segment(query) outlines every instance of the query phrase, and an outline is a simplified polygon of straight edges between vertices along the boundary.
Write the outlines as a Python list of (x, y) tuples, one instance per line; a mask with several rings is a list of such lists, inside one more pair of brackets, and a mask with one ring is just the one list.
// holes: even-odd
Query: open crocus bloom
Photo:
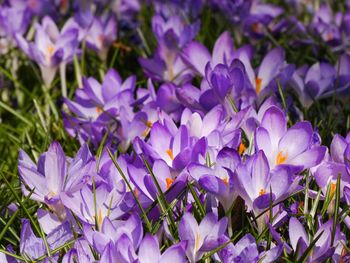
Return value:
[(244, 200), (247, 206), (249, 211), (253, 211), (256, 215), (269, 207), (271, 203), (275, 203), (280, 201), (287, 197), (298, 189), (298, 183), (301, 178), (292, 174), (289, 167), (278, 167), (271, 171), (269, 165), (268, 160), (263, 151), (260, 151), (251, 157), (243, 164), (239, 165), (236, 170), (234, 178), (240, 195)]
[(183, 216), (179, 224), (179, 236), (181, 241), (187, 241), (187, 245), (186, 254), (190, 262), (194, 263), (199, 261), (203, 255), (205, 251), (209, 251), (216, 248), (220, 245), (219, 238), (223, 236), (226, 231), (228, 221), (226, 217), (218, 221), (217, 217), (212, 213), (206, 215), (199, 225), (196, 220), (192, 214), (187, 212)]
[(195, 138), (191, 138), (187, 126), (182, 125), (177, 129), (173, 123), (160, 124), (160, 122), (156, 122), (152, 127), (148, 144), (136, 137), (136, 142), (142, 151), (155, 160), (160, 159), (164, 160), (168, 166), (176, 170), (181, 171), (191, 162), (198, 161), (199, 156), (205, 157), (207, 144), (205, 136), (200, 139)]
[[(125, 185), (122, 180), (115, 188), (111, 189), (106, 183), (102, 182), (97, 185), (96, 186), (95, 192), (90, 185), (85, 185), (81, 190), (72, 194), (62, 194), (61, 196), (62, 202), (67, 208), (72, 210), (75, 214), (78, 217), (84, 222), (92, 225), (97, 224), (100, 228), (102, 224), (105, 217), (109, 217), (111, 220), (116, 219), (124, 215), (123, 206), (120, 204), (123, 202), (123, 198), (125, 194)], [(96, 198), (96, 202), (97, 206), (95, 211), (95, 204), (94, 195)]]
[(270, 167), (272, 169), (280, 165), (287, 165), (298, 171), (316, 166), (321, 162), (324, 157), (326, 151), (326, 147), (313, 145), (312, 139), (313, 135), (313, 130), (311, 124), (305, 121), (297, 123), (287, 130), (287, 120), (283, 112), (277, 106), (272, 106), (265, 112), (260, 125), (256, 130), (255, 135), (255, 146), (257, 150), (263, 150), (269, 162)]
[(50, 146), (47, 152), (41, 155), (37, 165), (35, 164), (25, 152), (22, 149), (19, 154), (19, 162), (18, 169), (23, 182), (22, 186), (22, 190), (26, 195), (30, 194), (26, 187), (27, 186), (30, 190), (35, 189), (30, 199), (45, 203), (51, 207), (58, 216), (64, 217), (64, 210), (60, 199), (62, 193), (73, 193), (79, 190), (86, 184), (93, 173), (95, 162), (87, 146), (83, 145), (74, 159), (67, 158), (58, 142), (53, 142)]
[(45, 86), (49, 87), (53, 80), (60, 64), (70, 62), (78, 50), (78, 28), (69, 27), (65, 30), (59, 31), (58, 27), (50, 17), (45, 16), (42, 21), (42, 25), (38, 24), (36, 26), (36, 34), (34, 43), (28, 43), (21, 34), (16, 34), (17, 43), (24, 53), (39, 64), (44, 82)]

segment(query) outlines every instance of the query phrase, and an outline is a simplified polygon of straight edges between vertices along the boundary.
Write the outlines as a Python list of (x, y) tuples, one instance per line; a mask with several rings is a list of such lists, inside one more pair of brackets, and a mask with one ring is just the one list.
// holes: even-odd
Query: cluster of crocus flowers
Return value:
[[(38, 158), (20, 149), (18, 157), (18, 170), (22, 194), (39, 206), (27, 219), (22, 219), (18, 250), (11, 244), (0, 248), (0, 262), (26, 261), (61, 262), (180, 262), (259, 262), (290, 261), (317, 262), (324, 260), (346, 262), (350, 255), (346, 242), (350, 226), (349, 210), (350, 200), (350, 136), (335, 135), (328, 149), (317, 128), (322, 124), (308, 120), (308, 109), (327, 97), (346, 94), (350, 87), (350, 55), (346, 52), (349, 14), (333, 13), (327, 5), (321, 5), (311, 12), (312, 20), (307, 29), (301, 24), (294, 30), (301, 35), (309, 29), (332, 47), (331, 59), (314, 62), (303, 66), (290, 58), (290, 51), (277, 44), (275, 37), (289, 27), (292, 20), (278, 20), (283, 14), (283, 8), (257, 0), (247, 1), (192, 1), (170, 1), (167, 6), (161, 1), (148, 1), (155, 9), (151, 27), (156, 43), (153, 53), (140, 29), (135, 30), (140, 40), (134, 48), (138, 50), (139, 71), (131, 73), (112, 67), (122, 49), (115, 41), (124, 34), (122, 25), (126, 20), (129, 24), (140, 9), (139, 1), (113, 1), (114, 13), (101, 1), (77, 1), (72, 8), (78, 12), (65, 23), (48, 15), (33, 23), (32, 34), (25, 35), (23, 10), (36, 10), (37, 1), (30, 1), (29, 7), (20, 1), (9, 1), (0, 11), (0, 37), (4, 31), (7, 38), (40, 66), (44, 87), (55, 86), (54, 79), (58, 69), (63, 69), (61, 76), (63, 104), (61, 112), (65, 131), (82, 146), (73, 156), (64, 152), (66, 144), (54, 140)], [(226, 30), (213, 40), (212, 52), (201, 40), (199, 10), (207, 5), (214, 8), (233, 11), (230, 20), (237, 24), (233, 34)], [(76, 77), (75, 92), (66, 92), (65, 65), (73, 61)], [(85, 57), (94, 52), (92, 61), (103, 65), (98, 72), (86, 70)], [(68, 15), (71, 7), (67, 1), (56, 1), (61, 14)], [(19, 8), (17, 25), (10, 25), (16, 2)], [(300, 104), (292, 102), (288, 92), (298, 95)], [(265, 38), (275, 40), (262, 46), (257, 43)], [(108, 55), (112, 46), (117, 47), (112, 59)], [(244, 37), (252, 41), (244, 45)]]

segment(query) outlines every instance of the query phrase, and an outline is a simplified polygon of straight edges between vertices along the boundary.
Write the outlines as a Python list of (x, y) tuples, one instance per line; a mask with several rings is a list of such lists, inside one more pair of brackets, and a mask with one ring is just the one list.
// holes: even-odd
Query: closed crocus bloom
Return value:
[(283, 112), (277, 106), (271, 106), (264, 114), (260, 126), (256, 129), (255, 136), (255, 146), (257, 150), (263, 150), (268, 160), (271, 170), (281, 165), (285, 166), (289, 166), (297, 172), (306, 169), (313, 167), (319, 164), (323, 159), (326, 151), (326, 147), (313, 145), (313, 130), (311, 124), (306, 121), (298, 122), (290, 128), (287, 128), (287, 119)]
[[(323, 224), (319, 227), (317, 231), (314, 235), (314, 239), (320, 235), (320, 237), (315, 244), (313, 251), (308, 258), (306, 262), (318, 262), (323, 261), (333, 255), (335, 248), (331, 244), (331, 238), (333, 226), (333, 219), (330, 219), (329, 221)], [(304, 227), (296, 217), (292, 217), (289, 222), (289, 234), (290, 242), (294, 252), (297, 252), (297, 258), (301, 257), (310, 244), (309, 236), (308, 236)], [(339, 228), (338, 230), (334, 231), (339, 232)], [(339, 238), (339, 233), (337, 235)], [(335, 240), (336, 242), (339, 240)]]
[[(45, 246), (44, 240), (42, 238), (36, 237), (31, 227), (30, 222), (27, 218), (22, 220), (22, 225), (20, 239), (20, 250), (22, 254), (26, 256), (28, 260), (33, 261), (43, 256), (47, 253), (47, 249)], [(60, 246), (64, 245), (67, 242), (73, 238), (72, 232), (68, 223), (66, 223), (56, 228), (50, 233), (46, 237), (46, 241), (49, 249), (53, 250)], [(46, 258), (44, 262), (49, 262), (52, 260), (56, 261), (60, 255), (56, 254), (57, 255), (52, 255), (52, 258)]]
[(48, 88), (51, 84), (56, 74), (59, 65), (70, 62), (78, 50), (78, 29), (74, 28), (60, 32), (54, 21), (50, 17), (46, 16), (42, 19), (42, 23), (36, 25), (35, 41), (32, 43), (24, 39), (20, 34), (16, 34), (17, 43), (24, 53), (32, 59), (37, 62), (41, 70), (42, 77), (45, 85)]

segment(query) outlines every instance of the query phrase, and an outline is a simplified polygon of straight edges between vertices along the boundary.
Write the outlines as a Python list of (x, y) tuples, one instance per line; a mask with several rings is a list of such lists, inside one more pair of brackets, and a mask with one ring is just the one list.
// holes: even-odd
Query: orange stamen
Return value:
[(259, 23), (253, 23), (251, 27), (252, 27), (252, 31), (255, 33), (259, 33), (260, 32), (260, 28)]
[(96, 107), (96, 110), (97, 114), (101, 114), (103, 110), (102, 109), (101, 107)]
[(229, 182), (228, 183), (228, 178), (226, 177), (222, 179), (221, 179), (226, 186), (228, 186)]
[(255, 86), (256, 88), (255, 89), (257, 94), (259, 94), (261, 90), (262, 83), (262, 79), (260, 78), (256, 78), (255, 82)]
[(167, 149), (169, 150), (166, 150), (166, 152), (170, 158), (171, 160), (175, 160), (174, 159), (173, 153), (171, 149)]
[(276, 159), (276, 165), (283, 164), (286, 160), (288, 156), (288, 154), (287, 152), (284, 156), (283, 153), (283, 151), (280, 151), (277, 156)]
[(330, 194), (333, 195), (335, 193), (336, 189), (336, 183), (334, 183), (332, 182), (330, 186)]
[(168, 190), (174, 181), (174, 179), (170, 178), (166, 178), (166, 189)]
[(264, 189), (260, 189), (259, 194), (260, 196), (266, 194), (266, 190)]
[(240, 143), (238, 151), (240, 155), (242, 155), (246, 149), (246, 146), (242, 143)]

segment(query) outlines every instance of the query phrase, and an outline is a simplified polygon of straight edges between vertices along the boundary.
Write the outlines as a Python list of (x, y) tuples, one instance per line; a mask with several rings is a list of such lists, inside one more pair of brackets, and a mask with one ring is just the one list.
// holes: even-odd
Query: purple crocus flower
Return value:
[(334, 15), (329, 5), (327, 4), (322, 4), (316, 12), (313, 18), (311, 25), (312, 29), (326, 42), (332, 45), (336, 45), (340, 43), (341, 39), (340, 28), (342, 20), (342, 14), (340, 13)]
[(253, 89), (259, 97), (266, 96), (268, 92), (277, 87), (276, 79), (278, 79), (282, 85), (288, 80), (294, 70), (294, 65), (288, 65), (285, 60), (285, 51), (281, 48), (274, 48), (266, 54), (259, 67), (256, 74), (254, 71), (248, 60), (241, 61), (244, 63), (249, 80)]
[[(96, 225), (100, 228), (102, 224), (105, 217), (109, 217), (111, 220), (116, 219), (122, 217), (125, 213), (123, 205), (123, 200), (125, 193), (125, 185), (122, 181), (115, 187), (111, 189), (107, 184), (102, 181), (96, 185), (95, 192), (90, 185), (85, 185), (80, 191), (70, 194), (65, 193), (61, 195), (62, 202), (68, 209), (72, 210), (77, 217), (83, 222), (88, 223), (86, 224)], [(95, 205), (95, 195), (96, 197), (96, 208)]]
[(350, 153), (350, 133), (344, 139), (341, 135), (337, 134), (333, 138), (330, 147), (330, 153), (326, 155), (325, 160), (317, 167), (313, 173), (316, 181), (317, 185), (321, 188), (324, 195), (327, 193), (327, 188), (330, 187), (330, 194), (334, 195), (336, 188), (336, 184), (338, 176), (340, 175), (340, 196), (343, 197), (344, 191), (344, 187), (350, 187), (350, 165), (349, 161)]
[(83, 145), (77, 154), (74, 159), (66, 157), (63, 150), (58, 142), (53, 142), (50, 146), (47, 152), (41, 155), (37, 164), (37, 166), (23, 150), (20, 150), (19, 157), (19, 162), (18, 169), (23, 183), (22, 186), (22, 190), (25, 195), (29, 194), (27, 187), (31, 190), (35, 189), (31, 196), (31, 199), (47, 204), (56, 214), (60, 219), (64, 219), (66, 215), (65, 210), (61, 201), (61, 194), (64, 193), (70, 194), (80, 190), (89, 180), (94, 170), (95, 162), (87, 146)]
[[(22, 219), (22, 225), (20, 239), (20, 250), (22, 254), (27, 256), (29, 260), (35, 260), (40, 257), (45, 255), (47, 252), (44, 242), (41, 238), (36, 237), (31, 228), (29, 219)], [(52, 250), (57, 248), (63, 245), (67, 242), (73, 239), (73, 235), (71, 231), (70, 227), (68, 223), (67, 223), (58, 227), (48, 234), (46, 238), (50, 249)], [(53, 258), (57, 260), (59, 255), (55, 254), (57, 255), (53, 255)], [(50, 258), (46, 258), (43, 262), (50, 262)]]
[(310, 107), (314, 101), (322, 96), (323, 97), (327, 91), (332, 91), (330, 92), (333, 96), (335, 90), (333, 89), (337, 73), (336, 69), (331, 65), (327, 63), (321, 63), (317, 62), (309, 68), (306, 66), (304, 66), (295, 71), (291, 79), (291, 85), (296, 91), (299, 97), (300, 101), (304, 107)]
[(282, 14), (284, 10), (282, 8), (272, 4), (263, 3), (259, 0), (253, 0), (249, 11), (249, 15), (247, 17), (243, 17), (243, 29), (245, 34), (251, 37), (258, 38), (264, 36), (265, 34), (264, 30), (268, 30), (268, 27), (271, 26), (271, 23), (274, 19)]
[[(322, 161), (326, 151), (326, 147), (313, 145), (313, 130), (311, 124), (305, 121), (299, 122), (293, 125), (291, 128), (287, 129), (287, 119), (283, 112), (277, 106), (272, 106), (264, 113), (260, 126), (256, 129), (255, 136), (255, 144), (256, 150), (263, 150), (268, 160), (269, 165), (272, 169), (281, 165), (287, 165), (298, 171), (316, 166)], [(298, 140), (294, 140), (297, 136)]]
[(87, 33), (86, 39), (85, 39), (88, 47), (98, 52), (98, 55), (102, 61), (106, 61), (109, 49), (112, 44), (116, 39), (117, 35), (117, 24), (116, 20), (114, 16), (105, 16), (100, 18), (99, 17), (95, 17), (90, 28)]
[[(306, 262), (317, 262), (325, 260), (333, 255), (335, 249), (331, 245), (331, 238), (333, 226), (333, 221), (331, 218), (329, 221), (321, 225), (318, 229), (314, 236), (315, 237), (321, 235), (320, 239), (316, 243), (313, 249), (313, 251), (308, 258)], [(289, 222), (289, 236), (292, 248), (297, 254), (299, 259), (310, 244), (309, 238), (303, 226), (297, 218), (292, 217)]]
[(202, 257), (206, 251), (209, 251), (214, 249), (220, 245), (219, 239), (225, 234), (227, 227), (227, 218), (225, 217), (218, 221), (217, 216), (212, 213), (207, 214), (203, 219), (199, 225), (194, 217), (191, 213), (186, 212), (183, 216), (179, 224), (179, 236), (181, 241), (187, 241), (187, 245), (186, 254), (190, 262), (193, 263), (199, 261)]
[(191, 162), (198, 161), (200, 157), (204, 158), (206, 151), (207, 143), (205, 137), (193, 140), (190, 136), (187, 126), (181, 125), (178, 129), (172, 121), (166, 121), (165, 125), (160, 122), (156, 122), (151, 128), (149, 141), (146, 143), (138, 138), (136, 138), (135, 142), (138, 149), (138, 154), (143, 152), (154, 160), (161, 159), (165, 161), (169, 166), (176, 170), (180, 171), (186, 167)]
[(158, 238), (149, 234), (146, 234), (141, 243), (138, 252), (138, 261), (136, 262), (143, 263), (166, 263), (170, 262), (177, 263), (183, 263), (187, 262), (185, 252), (186, 242), (180, 242), (175, 244), (168, 248), (161, 254), (160, 251)]
[(159, 15), (155, 15), (152, 20), (152, 28), (158, 42), (158, 46), (153, 58), (140, 58), (139, 61), (147, 75), (153, 79), (171, 82), (178, 84), (186, 82), (192, 78), (192, 72), (184, 62), (179, 52), (188, 42), (192, 40), (199, 30), (199, 23), (189, 24), (179, 17), (175, 15), (165, 19)]
[(188, 168), (190, 175), (199, 182), (200, 186), (204, 189), (209, 193), (214, 195), (219, 200), (223, 207), (226, 212), (230, 209), (235, 200), (238, 195), (237, 189), (234, 183), (234, 179), (232, 173), (228, 171), (234, 171), (239, 164), (241, 163), (241, 159), (239, 155), (236, 151), (229, 148), (224, 148), (218, 153), (215, 164), (211, 169), (207, 166), (198, 164), (190, 164)]
[(59, 65), (64, 64), (71, 61), (73, 57), (77, 52), (79, 43), (77, 39), (78, 33), (78, 29), (74, 28), (70, 28), (65, 31), (60, 32), (55, 23), (50, 17), (46, 16), (42, 19), (42, 23), (36, 25), (35, 43), (30, 43), (25, 40), (22, 35), (16, 34), (17, 43), (24, 53), (39, 64), (43, 80), (46, 87), (49, 87), (53, 80), (57, 71)]
[[(269, 162), (264, 152), (260, 150), (254, 155), (249, 158), (244, 164), (238, 165), (234, 176), (235, 182), (239, 192), (239, 195), (243, 198), (248, 209), (248, 211), (253, 211), (255, 215), (257, 215), (270, 206), (270, 203), (276, 203), (283, 200), (293, 193), (298, 189), (298, 182), (300, 181), (301, 177), (293, 175), (288, 167), (278, 167), (273, 170), (270, 170)], [(265, 223), (263, 219), (261, 223)], [(257, 227), (261, 230), (261, 226)]]
[(15, 3), (11, 3), (11, 6), (1, 5), (0, 8), (0, 49), (0, 54), (5, 54), (11, 47), (16, 45), (15, 39), (15, 35), (18, 34), (23, 35), (25, 32), (30, 22), (31, 14), (27, 13), (25, 8), (21, 6), (17, 6)]
[[(90, 140), (97, 148), (109, 127), (110, 132), (110, 136), (120, 128), (120, 123), (130, 125), (134, 118), (143, 126), (136, 129), (141, 135), (143, 130), (147, 129), (147, 119), (143, 120), (143, 116), (138, 117), (134, 116), (132, 104), (134, 101), (133, 94), (136, 82), (135, 76), (131, 76), (123, 82), (116, 70), (110, 69), (105, 76), (102, 84), (93, 78), (83, 79), (83, 88), (76, 91), (76, 100), (72, 101), (65, 98), (65, 102), (71, 112), (74, 113), (75, 116), (65, 115), (65, 127), (71, 136), (77, 136), (82, 144)], [(123, 133), (119, 139), (124, 141), (124, 145), (128, 145), (128, 134)]]
[(90, 244), (98, 253), (102, 254), (106, 247), (110, 243), (116, 243), (122, 235), (127, 235), (133, 243), (133, 246), (135, 249), (139, 246), (143, 236), (143, 230), (141, 221), (137, 215), (133, 214), (125, 221), (121, 220), (116, 220), (112, 221), (107, 217), (104, 218), (101, 227), (98, 231), (93, 229), (92, 229), (90, 225), (84, 224), (83, 229), (84, 235), (86, 239)]
[[(235, 244), (230, 243), (218, 252), (218, 256), (223, 263), (236, 262), (244, 263), (259, 262), (265, 262), (263, 263), (273, 262), (279, 258), (283, 250), (283, 246), (275, 246), (269, 250), (261, 253), (260, 254), (257, 246), (256, 241), (251, 234), (246, 234)], [(229, 238), (225, 236), (222, 238), (222, 243), (228, 242)]]

